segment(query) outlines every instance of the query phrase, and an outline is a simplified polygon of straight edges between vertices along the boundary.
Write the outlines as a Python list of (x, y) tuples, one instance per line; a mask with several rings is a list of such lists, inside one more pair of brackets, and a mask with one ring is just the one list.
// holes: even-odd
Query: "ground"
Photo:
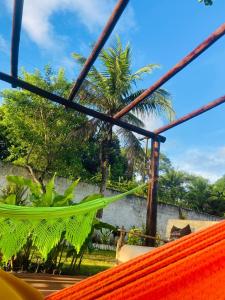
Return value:
[(24, 280), (31, 285), (36, 288), (45, 296), (46, 296), (57, 291), (70, 286), (84, 279), (88, 276), (90, 276), (107, 269), (115, 265), (115, 252), (113, 251), (95, 250), (90, 253), (85, 253), (79, 273), (79, 275), (73, 275), (69, 276), (65, 275), (56, 275), (36, 273), (15, 273), (16, 276)]
[(116, 255), (114, 251), (98, 250), (94, 250), (94, 251), (90, 253), (86, 253), (84, 256), (79, 273), (80, 275), (84, 275), (88, 276), (93, 275), (114, 266), (115, 264), (115, 257)]

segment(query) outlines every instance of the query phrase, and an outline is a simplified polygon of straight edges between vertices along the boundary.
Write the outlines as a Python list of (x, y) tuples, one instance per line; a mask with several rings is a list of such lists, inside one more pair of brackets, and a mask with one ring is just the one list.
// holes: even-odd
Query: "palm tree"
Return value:
[(184, 206), (185, 204), (185, 197), (187, 189), (187, 183), (189, 182), (189, 178), (190, 176), (186, 173), (172, 168), (168, 170), (161, 177), (160, 175), (159, 184), (159, 199), (164, 202), (179, 205), (183, 204)]
[[(137, 83), (142, 79), (144, 74), (151, 73), (154, 68), (159, 66), (155, 64), (149, 64), (141, 68), (133, 73), (131, 62), (131, 48), (129, 44), (123, 47), (119, 37), (117, 38), (111, 47), (102, 50), (99, 56), (100, 64), (99, 68), (92, 67), (78, 95), (76, 100), (85, 105), (111, 116), (115, 115), (120, 110), (131, 102), (145, 90), (136, 90)], [(83, 134), (89, 136), (94, 134), (98, 136), (101, 149), (100, 153), (101, 169), (102, 178), (99, 192), (104, 193), (108, 176), (109, 158), (111, 147), (113, 134), (121, 136), (124, 145), (127, 149), (126, 153), (129, 158), (136, 157), (144, 154), (141, 144), (137, 137), (131, 132), (124, 129), (118, 129), (112, 130), (112, 125), (95, 119), (90, 119), (83, 129)], [(142, 122), (141, 118), (154, 115), (163, 115), (171, 120), (174, 116), (169, 93), (162, 89), (158, 89), (154, 94), (137, 105), (132, 111), (123, 116), (123, 120), (140, 127), (144, 127), (144, 123)], [(86, 59), (81, 55), (77, 53), (73, 53), (73, 58), (82, 66)]]

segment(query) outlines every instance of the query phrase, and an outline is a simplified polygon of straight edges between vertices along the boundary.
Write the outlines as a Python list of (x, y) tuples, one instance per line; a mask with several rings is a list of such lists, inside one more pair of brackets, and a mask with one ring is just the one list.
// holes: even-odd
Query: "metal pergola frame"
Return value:
[[(49, 100), (101, 120), (137, 133), (148, 139), (151, 138), (151, 163), (149, 173), (150, 178), (148, 188), (146, 226), (146, 234), (152, 236), (156, 237), (157, 211), (157, 198), (159, 167), (160, 143), (164, 143), (166, 138), (160, 134), (205, 112), (225, 102), (225, 95), (192, 112), (152, 132), (120, 120), (121, 118), (137, 105), (155, 92), (159, 88), (194, 60), (225, 34), (225, 22), (205, 40), (179, 62), (157, 81), (140, 95), (133, 101), (112, 117), (81, 105), (73, 101), (86, 77), (88, 73), (106, 42), (127, 5), (130, 0), (119, 0), (96, 43), (92, 51), (86, 61), (72, 88), (68, 99), (59, 96), (42, 89), (18, 78), (18, 68), (19, 48), (23, 9), (24, 0), (14, 0), (11, 49), (11, 75), (0, 72), (0, 80), (10, 83), (14, 88), (18, 87), (29, 91)], [(154, 239), (148, 239), (146, 242), (147, 245), (154, 245)]]

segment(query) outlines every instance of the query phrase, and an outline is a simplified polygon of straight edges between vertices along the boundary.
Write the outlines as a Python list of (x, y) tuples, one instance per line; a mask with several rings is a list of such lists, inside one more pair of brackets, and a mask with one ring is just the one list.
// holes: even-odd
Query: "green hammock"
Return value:
[(15, 255), (22, 249), (26, 242), (28, 237), (32, 235), (33, 246), (36, 246), (43, 258), (46, 259), (49, 252), (59, 241), (63, 232), (65, 232), (65, 239), (72, 245), (73, 245), (78, 253), (90, 232), (92, 227), (93, 220), (98, 210), (105, 207), (111, 203), (121, 199), (127, 195), (131, 194), (144, 187), (145, 184), (126, 192), (115, 196), (97, 199), (71, 206), (59, 207), (28, 207), (4, 204), (0, 204), (0, 250), (3, 256), (2, 260), (6, 262), (14, 255)]

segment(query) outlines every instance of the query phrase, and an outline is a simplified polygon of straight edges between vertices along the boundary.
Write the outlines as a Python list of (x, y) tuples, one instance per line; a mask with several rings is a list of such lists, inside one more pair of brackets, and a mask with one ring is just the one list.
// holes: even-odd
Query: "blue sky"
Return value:
[[(195, 0), (160, 0), (156, 1), (142, 0), (129, 0), (131, 1), (113, 33), (120, 34), (124, 43), (129, 41), (132, 45), (133, 61), (134, 70), (148, 63), (157, 63), (161, 65), (160, 69), (155, 70), (153, 74), (146, 76), (140, 87), (148, 87), (224, 22), (225, 0), (215, 0), (213, 7), (206, 7)], [(64, 67), (69, 78), (75, 78), (78, 70), (71, 57), (71, 52), (76, 51), (88, 56), (90, 46), (96, 39), (100, 33), (116, 1), (112, 0), (41, 0), (37, 1), (25, 0), (23, 24), (20, 52), (20, 67), (24, 66), (28, 71), (32, 71), (36, 68), (42, 68), (46, 64), (52, 64), (55, 68)], [(225, 104), (164, 134), (167, 138), (166, 143), (162, 145), (162, 151), (166, 153), (177, 168), (205, 176), (212, 181), (225, 174)], [(225, 65), (225, 37), (223, 37), (205, 53), (172, 79), (164, 86), (171, 94), (177, 118), (206, 103), (224, 95)], [(0, 0), (0, 61), (1, 71), (10, 72), (9, 58), (11, 26), (11, 0)], [(152, 130), (162, 125), (166, 121), (152, 117), (145, 121), (147, 129)], [(0, 83), (0, 90), (8, 85)], [(112, 41), (113, 36), (108, 42)]]

